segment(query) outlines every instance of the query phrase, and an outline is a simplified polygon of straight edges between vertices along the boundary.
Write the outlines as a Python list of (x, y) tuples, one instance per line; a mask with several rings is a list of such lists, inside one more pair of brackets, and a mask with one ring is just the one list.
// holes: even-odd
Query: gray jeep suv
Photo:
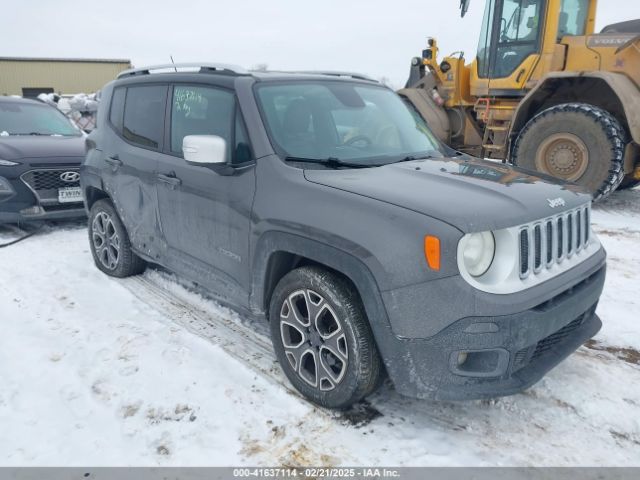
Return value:
[(277, 360), (293, 385), (314, 403), (333, 408), (345, 408), (375, 390), (385, 372), (401, 394), (434, 399), (471, 399), (511, 394), (526, 389), (598, 331), (602, 324), (595, 312), (605, 278), (605, 252), (590, 229), (590, 197), (575, 187), (530, 172), (469, 157), (438, 143), (423, 120), (391, 90), (363, 76), (333, 73), (253, 73), (231, 66), (214, 64), (152, 67), (127, 71), (103, 89), (97, 128), (87, 137), (87, 157), (81, 169), (81, 184), (89, 216), (89, 240), (97, 268), (118, 278), (142, 272), (147, 262), (158, 264), (207, 288), (219, 301), (254, 319), (268, 319)]

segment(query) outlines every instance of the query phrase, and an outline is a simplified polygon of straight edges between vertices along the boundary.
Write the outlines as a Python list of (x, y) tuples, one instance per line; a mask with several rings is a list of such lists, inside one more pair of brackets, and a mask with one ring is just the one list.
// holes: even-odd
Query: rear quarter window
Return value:
[(127, 88), (122, 131), (123, 137), (131, 142), (147, 148), (159, 149), (162, 143), (164, 129), (165, 107), (167, 86), (161, 85), (137, 86)]
[(123, 120), (124, 108), (126, 93), (126, 88), (116, 88), (113, 92), (111, 100), (110, 112), (109, 116), (109, 120), (113, 128), (120, 134), (122, 134), (123, 126)]

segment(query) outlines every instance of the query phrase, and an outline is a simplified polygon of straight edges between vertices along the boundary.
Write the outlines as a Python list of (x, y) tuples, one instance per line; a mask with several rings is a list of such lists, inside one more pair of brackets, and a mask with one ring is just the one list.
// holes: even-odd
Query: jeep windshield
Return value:
[(80, 130), (72, 125), (70, 121), (59, 111), (51, 106), (45, 105), (21, 103), (5, 102), (0, 101), (0, 136), (13, 135), (58, 136), (81, 136)]
[(373, 166), (423, 158), (443, 157), (444, 153), (440, 144), (421, 117), (404, 103), (393, 91), (381, 86), (327, 80), (268, 83), (257, 86), (257, 97), (267, 129), (277, 153), (286, 160), (323, 163), (329, 166)]

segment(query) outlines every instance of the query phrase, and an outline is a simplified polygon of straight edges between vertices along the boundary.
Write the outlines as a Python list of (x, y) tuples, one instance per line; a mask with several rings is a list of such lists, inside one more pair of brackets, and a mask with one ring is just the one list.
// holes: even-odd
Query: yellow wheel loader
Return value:
[[(628, 188), (640, 183), (640, 20), (611, 25), (598, 34), (594, 33), (597, 0), (487, 0), (477, 55), (469, 65), (460, 52), (438, 60), (438, 43), (431, 38), (421, 57), (413, 58), (408, 85), (399, 92), (431, 126), (440, 138), (455, 149), (478, 156), (498, 159), (582, 185), (591, 191), (595, 199), (606, 197), (617, 188)], [(461, 0), (462, 17), (468, 9), (469, 0)]]

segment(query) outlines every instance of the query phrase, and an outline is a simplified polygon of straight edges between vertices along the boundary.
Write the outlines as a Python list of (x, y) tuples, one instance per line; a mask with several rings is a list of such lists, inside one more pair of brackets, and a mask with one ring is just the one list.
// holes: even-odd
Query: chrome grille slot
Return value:
[(567, 256), (569, 257), (573, 254), (574, 248), (574, 229), (573, 214), (569, 213), (566, 220), (567, 230)]
[(582, 215), (582, 211), (580, 211), (575, 214), (576, 220), (576, 234), (577, 238), (576, 247), (576, 251), (580, 251), (583, 245), (583, 241), (582, 220), (581, 222)]
[(530, 268), (529, 265), (530, 252), (529, 243), (529, 232), (526, 228), (520, 231), (520, 274), (522, 278), (526, 277), (529, 273)]
[(561, 261), (564, 256), (564, 222), (562, 217), (558, 217), (556, 226), (557, 236), (557, 262)]
[(590, 239), (590, 208), (588, 207), (584, 209), (585, 223), (585, 244), (588, 244)]
[(533, 232), (534, 256), (534, 272), (539, 272), (542, 267), (542, 234), (540, 225), (535, 225)]
[(553, 221), (549, 220), (546, 224), (546, 262), (548, 268), (553, 261)]

